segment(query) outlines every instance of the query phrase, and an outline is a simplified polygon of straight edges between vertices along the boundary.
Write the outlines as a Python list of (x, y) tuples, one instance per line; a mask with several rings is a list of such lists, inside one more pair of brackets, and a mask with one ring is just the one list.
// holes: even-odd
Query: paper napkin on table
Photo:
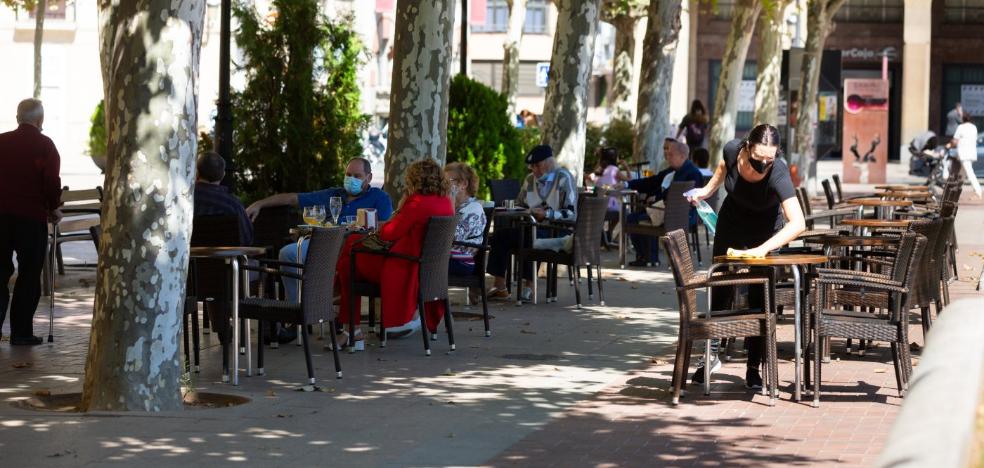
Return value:
[(727, 253), (727, 257), (738, 258), (743, 258), (758, 259), (765, 257), (762, 255), (753, 255), (746, 252), (739, 253), (734, 248), (728, 248)]

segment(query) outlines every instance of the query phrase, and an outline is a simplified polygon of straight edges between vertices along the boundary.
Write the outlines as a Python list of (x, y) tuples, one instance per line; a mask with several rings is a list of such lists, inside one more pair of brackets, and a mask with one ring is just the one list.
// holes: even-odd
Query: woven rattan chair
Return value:
[[(431, 355), (429, 330), (426, 323), (425, 303), (439, 300), (445, 303), (445, 312), (444, 321), (451, 351), (455, 350), (452, 317), (448, 298), (449, 276), (448, 269), (451, 245), (454, 240), (458, 217), (440, 217), (434, 216), (429, 220), (419, 256), (410, 256), (387, 251), (379, 251), (358, 247), (351, 249), (351, 281), (349, 286), (352, 298), (349, 302), (349, 310), (350, 336), (354, 336), (355, 310), (356, 301), (361, 297), (369, 297), (370, 317), (374, 315), (374, 299), (381, 296), (380, 284), (366, 281), (358, 281), (355, 269), (357, 254), (377, 255), (401, 259), (418, 264), (418, 288), (417, 305), (426, 356)], [(381, 311), (378, 331), (382, 347), (386, 347), (386, 332)]]
[[(922, 255), (917, 260), (912, 287), (908, 296), (907, 310), (918, 307), (921, 312), (921, 322), (924, 338), (932, 325), (932, 315), (929, 306), (935, 306), (938, 315), (942, 309), (941, 279), (947, 240), (940, 236), (944, 222), (944, 217), (910, 223), (910, 230), (926, 237), (926, 244)], [(950, 223), (952, 224), (952, 218), (948, 218)]]
[(834, 185), (836, 196), (836, 203), (845, 203), (845, 198), (843, 192), (841, 180), (839, 174), (834, 174), (830, 177)]
[[(833, 269), (818, 269), (817, 292), (815, 298), (814, 375), (814, 407), (819, 405), (822, 370), (820, 344), (824, 338), (836, 337), (889, 342), (891, 347), (899, 395), (903, 396), (911, 371), (911, 358), (908, 347), (908, 315), (905, 308), (912, 287), (916, 265), (926, 243), (926, 237), (912, 232), (906, 232), (902, 236), (892, 269), (890, 274), (884, 274)], [(878, 310), (878, 313), (862, 312), (865, 308)], [(848, 305), (855, 310), (845, 310)]]
[(515, 200), (518, 196), (521, 186), (520, 181), (515, 179), (500, 179), (496, 180), (490, 180), (489, 185), (491, 196), (495, 206), (503, 206), (506, 200)]
[(453, 245), (461, 247), (474, 248), (476, 251), (474, 259), (475, 267), (473, 274), (467, 275), (454, 275), (449, 273), (448, 280), (448, 287), (477, 288), (480, 292), (483, 311), (483, 316), (486, 338), (491, 336), (490, 322), (486, 295), (487, 293), (486, 289), (485, 274), (488, 253), (490, 249), (489, 244), (489, 233), (492, 222), (493, 208), (485, 208), (486, 224), (484, 228), (482, 236), (478, 243), (458, 241), (454, 241)]
[[(633, 234), (656, 238), (660, 238), (668, 232), (679, 229), (692, 233), (690, 226), (690, 211), (692, 207), (690, 203), (682, 194), (694, 188), (694, 181), (681, 181), (673, 183), (668, 187), (664, 198), (665, 210), (663, 225), (655, 226), (649, 223), (627, 224), (622, 227), (622, 236)], [(701, 263), (698, 239), (692, 238), (695, 242), (695, 249), (698, 255), (698, 263)], [(656, 266), (660, 266), (658, 249), (656, 255)], [(645, 209), (645, 202), (635, 208), (641, 210)], [(627, 243), (628, 239), (622, 241)]]
[[(188, 338), (191, 337), (193, 341), (192, 349), (194, 353), (194, 370), (199, 370), (199, 335), (197, 303), (202, 302), (213, 329), (217, 332), (223, 351), (223, 372), (228, 375), (228, 346), (231, 341), (231, 329), (229, 325), (231, 302), (229, 295), (231, 277), (228, 266), (221, 259), (190, 259), (184, 315), (185, 323), (185, 351), (187, 360), (189, 347)], [(197, 247), (237, 246), (242, 244), (239, 230), (238, 217), (229, 215), (194, 216), (190, 246)], [(187, 322), (190, 317), (192, 333), (188, 333)]]
[[(579, 283), (581, 266), (587, 268), (589, 291), (591, 287), (591, 269), (596, 267), (599, 298), (600, 304), (604, 305), (601, 264), (600, 244), (608, 201), (606, 197), (579, 196), (577, 211), (577, 218), (573, 226), (565, 225), (554, 225), (559, 235), (568, 234), (573, 235), (573, 245), (570, 252), (531, 248), (523, 248), (516, 250), (520, 265), (524, 262), (542, 262), (548, 264), (547, 295), (548, 301), (557, 297), (557, 265), (566, 265), (569, 271), (573, 271), (573, 283), (577, 309), (582, 307)], [(594, 293), (590, 292), (589, 297)]]
[[(679, 335), (673, 374), (673, 404), (678, 404), (682, 385), (686, 378), (694, 341), (725, 337), (766, 336), (766, 359), (764, 370), (766, 386), (770, 392), (770, 405), (774, 405), (778, 390), (775, 329), (776, 325), (776, 315), (770, 295), (771, 275), (751, 274), (720, 274), (710, 278), (695, 273), (686, 235), (683, 230), (674, 230), (661, 239), (670, 258), (679, 304)], [(719, 286), (739, 286), (764, 287), (764, 307), (760, 309), (742, 309), (726, 311), (714, 311), (710, 316), (697, 310), (697, 289)], [(709, 366), (705, 366), (705, 389), (709, 388), (710, 377)]]
[[(301, 339), (303, 344), (309, 384), (315, 384), (315, 377), (307, 330), (307, 325), (332, 323), (336, 316), (335, 308), (333, 304), (336, 265), (346, 232), (345, 228), (333, 228), (329, 229), (315, 228), (312, 232), (301, 275), (272, 268), (255, 268), (263, 274), (289, 277), (300, 280), (302, 285), (300, 303), (260, 297), (249, 297), (241, 300), (239, 306), (239, 314), (241, 318), (259, 320), (258, 335), (263, 336), (264, 324), (272, 322), (288, 322), (302, 325)], [(328, 326), (337, 379), (342, 377), (334, 326)], [(261, 342), (257, 347), (258, 375), (264, 375), (264, 347)]]

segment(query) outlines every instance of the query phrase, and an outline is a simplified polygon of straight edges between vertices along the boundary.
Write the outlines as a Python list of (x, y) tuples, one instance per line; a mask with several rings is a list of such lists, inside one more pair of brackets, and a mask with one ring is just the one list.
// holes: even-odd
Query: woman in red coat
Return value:
[[(384, 241), (391, 242), (390, 252), (419, 257), (429, 218), (436, 216), (454, 216), (454, 210), (448, 194), (449, 184), (440, 166), (430, 158), (415, 162), (408, 167), (405, 177), (406, 192), (392, 218), (381, 226), (378, 231), (379, 238)], [(360, 281), (376, 282), (380, 285), (384, 328), (403, 327), (412, 321), (417, 307), (418, 279), (418, 264), (403, 259), (358, 253), (354, 257), (356, 278)], [(347, 239), (337, 264), (337, 273), (341, 294), (339, 320), (348, 320), (349, 301), (356, 300), (355, 326), (359, 326), (361, 298), (351, 296), (349, 290), (351, 255), (352, 246), (360, 244), (362, 237), (353, 235)], [(427, 326), (433, 332), (443, 316), (444, 308), (442, 301), (425, 303)], [(364, 349), (361, 332), (357, 327), (354, 346), (356, 350)]]

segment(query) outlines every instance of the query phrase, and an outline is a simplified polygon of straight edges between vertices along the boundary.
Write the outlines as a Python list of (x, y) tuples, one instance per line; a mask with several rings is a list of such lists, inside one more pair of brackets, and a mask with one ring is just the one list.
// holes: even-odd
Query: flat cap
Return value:
[(552, 148), (548, 145), (538, 145), (528, 152), (525, 159), (527, 165), (535, 164), (549, 158), (553, 157), (553, 153)]

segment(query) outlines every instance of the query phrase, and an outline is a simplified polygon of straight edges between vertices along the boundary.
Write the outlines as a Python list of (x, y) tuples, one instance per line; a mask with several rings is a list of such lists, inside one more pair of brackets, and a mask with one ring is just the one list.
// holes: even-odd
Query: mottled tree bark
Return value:
[(557, 4), (558, 16), (543, 114), (543, 143), (551, 146), (559, 164), (570, 170), (578, 184), (582, 184), (586, 128), (588, 88), (594, 52), (594, 46), (599, 17), (599, 0), (558, 0)]
[(430, 157), (443, 165), (446, 157), (447, 142), (448, 94), (450, 85), (452, 37), (456, 0), (398, 0), (397, 5), (393, 52), (394, 56), (390, 103), (389, 134), (385, 158), (386, 164), (385, 191), (396, 201), (402, 197), (405, 185), (403, 175), (411, 162)]
[(38, 0), (36, 4), (36, 21), (34, 35), (34, 80), (33, 97), (40, 100), (42, 85), (42, 47), (43, 41), (44, 23), (47, 7), (47, 0)]
[(816, 194), (816, 163), (815, 130), (817, 125), (816, 110), (822, 55), (826, 40), (833, 26), (832, 22), (834, 15), (846, 0), (807, 0), (807, 37), (804, 50), (801, 72), (801, 85), (799, 95), (799, 108), (795, 133), (796, 138), (793, 164), (797, 164), (799, 177), (810, 195)]
[(774, 126), (778, 126), (778, 112), (780, 96), (783, 28), (784, 24), (783, 14), (791, 0), (778, 0), (763, 10), (759, 33), (760, 46), (757, 63), (757, 69), (755, 107), (753, 120), (755, 125), (766, 123)]
[(503, 66), (501, 92), (506, 98), (508, 104), (507, 108), (511, 122), (515, 120), (519, 110), (516, 106), (516, 99), (518, 92), (520, 56), (519, 48), (522, 40), (526, 14), (526, 0), (507, 0), (509, 11), (509, 20), (504, 43)]
[(613, 64), (613, 77), (609, 100), (610, 115), (613, 120), (623, 120), (632, 121), (635, 117), (633, 81), (635, 52), (636, 48), (635, 31), (639, 18), (629, 15), (621, 15), (611, 19), (611, 23), (615, 28), (615, 40)]
[(670, 124), (670, 94), (675, 57), (681, 25), (682, 0), (653, 0), (650, 4), (648, 12), (649, 18), (643, 48), (643, 63), (639, 86), (639, 96), (637, 106), (636, 131), (633, 146), (634, 159), (639, 162), (648, 161), (654, 171), (658, 169), (662, 160), (662, 143)]
[(721, 73), (718, 78), (708, 145), (711, 159), (711, 167), (715, 166), (722, 157), (723, 145), (734, 136), (737, 107), (737, 92), (740, 85), (748, 47), (752, 37), (756, 21), (762, 6), (760, 0), (737, 0), (733, 8), (733, 14), (730, 29), (721, 63)]
[(83, 391), (82, 410), (129, 410), (152, 411), (178, 410), (182, 407), (179, 347), (193, 211), (192, 195), (197, 141), (197, 85), (200, 47), (205, 7), (205, 0), (136, 0), (124, 2), (99, 0), (100, 36), (108, 127), (108, 158), (102, 214), (95, 304)]

